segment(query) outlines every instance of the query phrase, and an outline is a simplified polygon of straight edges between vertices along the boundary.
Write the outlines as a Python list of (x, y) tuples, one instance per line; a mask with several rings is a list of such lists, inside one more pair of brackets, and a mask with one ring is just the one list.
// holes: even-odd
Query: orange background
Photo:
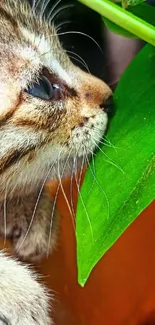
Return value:
[[(62, 215), (61, 222), (60, 244), (58, 249), (49, 259), (44, 261), (40, 269), (42, 273), (50, 276), (46, 279), (49, 285), (55, 292), (56, 301), (55, 302), (56, 325), (99, 325), (103, 324), (108, 325), (151, 325), (155, 324), (155, 229), (155, 203), (152, 203), (125, 232), (116, 243), (101, 260), (93, 271), (85, 287), (81, 288), (77, 283), (76, 252), (75, 235), (75, 231), (72, 220), (62, 193), (60, 193), (58, 200), (58, 204)], [(65, 187), (69, 199), (70, 193), (70, 182), (66, 182)], [(74, 185), (74, 200), (75, 206), (77, 195), (76, 190)], [(50, 190), (54, 191), (52, 186)]]
[[(124, 233), (111, 249), (105, 255), (96, 266), (91, 275), (85, 287), (81, 288), (77, 283), (76, 253), (75, 230), (73, 226), (73, 222), (62, 193), (60, 191), (58, 199), (58, 205), (61, 212), (61, 223), (60, 240), (57, 250), (48, 259), (44, 259), (39, 267), (39, 272), (45, 275), (44, 281), (54, 292), (54, 303), (53, 313), (56, 325), (151, 325), (155, 324), (155, 224), (155, 203), (151, 204)], [(64, 185), (65, 190), (69, 199), (70, 193), (70, 182), (66, 181)], [(77, 193), (74, 185), (73, 193), (74, 199), (74, 205), (76, 205)], [(50, 183), (50, 192), (55, 193), (55, 186)]]

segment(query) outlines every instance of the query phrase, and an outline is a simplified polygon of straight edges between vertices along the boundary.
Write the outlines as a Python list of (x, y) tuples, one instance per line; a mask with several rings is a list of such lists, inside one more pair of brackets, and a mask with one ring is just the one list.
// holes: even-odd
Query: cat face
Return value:
[(34, 13), (25, 0), (3, 0), (0, 4), (0, 140), (0, 175), (2, 183), (7, 181), (12, 183), (16, 181), (22, 187), (22, 182), (27, 183), (43, 176), (47, 167), (51, 165), (58, 156), (62, 162), (67, 156), (75, 157), (79, 157), (87, 155), (93, 151), (103, 135), (106, 129), (107, 123), (107, 115), (104, 111), (104, 104), (111, 94), (111, 91), (105, 83), (74, 66), (61, 46), (53, 26), (50, 26)]

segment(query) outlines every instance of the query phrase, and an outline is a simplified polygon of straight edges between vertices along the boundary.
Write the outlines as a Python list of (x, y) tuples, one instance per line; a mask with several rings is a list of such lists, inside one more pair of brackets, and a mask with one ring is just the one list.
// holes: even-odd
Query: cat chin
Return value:
[(39, 149), (35, 156), (29, 162), (27, 156), (23, 157), (20, 161), (13, 166), (7, 169), (0, 177), (1, 188), (0, 189), (0, 201), (4, 200), (5, 196), (11, 199), (15, 196), (20, 196), (27, 195), (37, 190), (43, 188), (47, 180), (55, 181), (67, 177), (71, 175), (81, 168), (81, 164), (85, 165), (83, 157), (79, 157), (75, 158), (75, 153), (72, 157), (69, 152), (67, 147), (65, 148), (62, 146), (56, 146), (48, 145), (48, 148)]

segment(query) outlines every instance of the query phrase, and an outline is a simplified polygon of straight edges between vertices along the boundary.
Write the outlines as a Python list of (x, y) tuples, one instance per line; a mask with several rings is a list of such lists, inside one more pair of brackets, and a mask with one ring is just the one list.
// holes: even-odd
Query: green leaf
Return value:
[(106, 18), (102, 17), (102, 18), (104, 22), (104, 23), (109, 30), (115, 33), (128, 38), (138, 38), (135, 35), (120, 27)]
[[(147, 4), (142, 3), (134, 7), (132, 6), (128, 7), (128, 9), (127, 10), (136, 16), (155, 26), (155, 7), (153, 7)], [(135, 35), (120, 27), (116, 24), (104, 17), (102, 17), (103, 20), (107, 28), (113, 32), (117, 34), (121, 35), (125, 37), (132, 38), (137, 38)], [(118, 6), (121, 6), (121, 3), (119, 3)]]
[[(137, 16), (125, 9), (120, 7), (115, 3), (109, 0), (78, 0), (97, 12), (102, 16), (103, 16), (111, 21), (120, 27), (135, 35), (145, 41), (155, 46), (155, 27), (143, 19)], [(131, 8), (137, 8), (137, 6), (133, 7)], [(151, 6), (152, 10), (153, 12), (153, 6), (152, 8)], [(150, 14), (151, 16), (151, 11)]]
[[(154, 199), (155, 193), (155, 48), (148, 44), (135, 58), (123, 75), (115, 92), (114, 99), (117, 112), (111, 123), (108, 135), (108, 140), (98, 153), (87, 172), (78, 201), (76, 225), (77, 249), (78, 271), (78, 280), (81, 285), (84, 285), (92, 269), (99, 260), (114, 243), (124, 231), (135, 219), (141, 212)], [(94, 182), (94, 173), (96, 178)]]
[(141, 3), (145, 2), (145, 0), (127, 0), (128, 7), (129, 6), (135, 6)]
[(144, 20), (150, 24), (153, 24), (151, 25), (155, 26), (155, 7), (152, 6), (145, 3), (142, 3), (136, 6), (129, 7), (128, 10), (129, 11), (136, 16)]
[(146, 0), (122, 0), (122, 5), (125, 9), (126, 8), (129, 6), (135, 6), (145, 1)]

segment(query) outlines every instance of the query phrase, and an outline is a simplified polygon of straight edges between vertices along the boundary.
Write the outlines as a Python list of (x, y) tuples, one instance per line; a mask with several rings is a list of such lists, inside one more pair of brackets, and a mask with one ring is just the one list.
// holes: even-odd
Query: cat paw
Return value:
[(23, 325), (52, 325), (53, 323), (49, 316), (49, 294), (45, 288), (37, 280), (37, 275), (33, 272), (27, 267), (23, 265), (19, 262), (1, 253), (0, 254), (0, 318), (0, 324)]

